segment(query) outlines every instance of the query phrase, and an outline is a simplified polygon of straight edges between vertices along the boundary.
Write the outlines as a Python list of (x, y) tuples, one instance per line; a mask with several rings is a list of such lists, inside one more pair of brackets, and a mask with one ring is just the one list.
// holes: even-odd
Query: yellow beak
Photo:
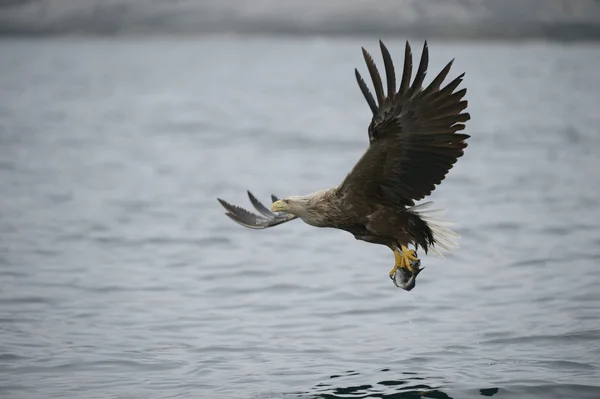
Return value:
[(271, 211), (273, 212), (277, 212), (284, 211), (286, 208), (286, 204), (284, 201), (280, 200), (279, 200), (271, 204)]

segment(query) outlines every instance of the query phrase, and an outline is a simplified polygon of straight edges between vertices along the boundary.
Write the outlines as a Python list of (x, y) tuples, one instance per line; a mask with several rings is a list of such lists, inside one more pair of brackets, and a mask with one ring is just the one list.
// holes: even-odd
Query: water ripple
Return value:
[[(433, 72), (455, 57), (452, 75), (467, 71), (470, 146), (432, 197), (458, 225), (462, 249), (445, 257), (425, 256), (418, 286), (409, 293), (395, 288), (387, 276), (394, 260), (389, 249), (358, 242), (345, 232), (314, 228), (297, 221), (262, 231), (244, 229), (225, 217), (216, 197), (248, 206), (246, 188), (268, 203), (269, 195), (303, 194), (338, 184), (366, 149), (369, 111), (352, 77), (354, 67), (365, 68), (359, 46), (377, 46), (377, 40), (226, 38), (98, 40), (72, 38), (67, 40), (0, 40), (0, 246), (0, 396), (8, 398), (161, 398), (165, 397), (248, 398), (464, 398), (468, 397), (567, 398), (600, 398), (600, 304), (598, 262), (600, 258), (600, 186), (594, 183), (598, 176), (600, 48), (593, 44), (503, 43), (429, 43)], [(404, 54), (404, 38), (385, 40), (395, 58)]]

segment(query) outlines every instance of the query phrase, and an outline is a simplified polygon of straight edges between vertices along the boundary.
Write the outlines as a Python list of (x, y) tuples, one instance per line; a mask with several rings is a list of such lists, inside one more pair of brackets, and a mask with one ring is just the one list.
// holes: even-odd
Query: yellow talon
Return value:
[(395, 263), (394, 267), (392, 269), (389, 273), (389, 277), (393, 277), (394, 273), (396, 273), (397, 269), (402, 266), (403, 262), (403, 260), (402, 256), (398, 251), (397, 249), (394, 249)]
[(417, 261), (419, 260), (417, 256), (416, 255), (414, 250), (409, 250), (406, 246), (402, 245), (401, 247), (403, 254), (405, 264), (412, 272), (411, 262), (409, 261)]
[(417, 257), (414, 250), (408, 249), (405, 245), (401, 245), (401, 253), (398, 249), (394, 249), (395, 260), (395, 264), (393, 268), (389, 273), (390, 277), (394, 275), (398, 268), (407, 268), (412, 274), (413, 270), (411, 265), (411, 261), (418, 261)]

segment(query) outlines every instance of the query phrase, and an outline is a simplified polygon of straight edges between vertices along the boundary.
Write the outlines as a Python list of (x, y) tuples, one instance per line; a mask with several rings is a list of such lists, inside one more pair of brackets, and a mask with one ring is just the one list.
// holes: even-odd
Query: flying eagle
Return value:
[[(280, 199), (274, 196), (270, 211), (248, 191), (249, 199), (260, 215), (218, 199), (231, 219), (245, 227), (256, 229), (267, 229), (299, 218), (309, 225), (340, 229), (353, 234), (356, 239), (389, 247), (395, 254), (395, 264), (389, 275), (395, 285), (409, 291), (415, 286), (416, 277), (422, 269), (416, 251), (421, 247), (427, 255), (429, 249), (440, 255), (436, 248), (448, 250), (457, 247), (458, 235), (432, 216), (429, 208), (430, 202), (416, 205), (415, 201), (425, 198), (440, 184), (466, 148), (469, 135), (461, 133), (470, 117), (465, 111), (468, 102), (463, 99), (467, 89), (456, 90), (464, 77), (463, 73), (446, 85), (441, 86), (453, 63), (453, 58), (427, 86), (423, 87), (429, 61), (428, 46), (425, 40), (415, 79), (411, 82), (413, 65), (411, 46), (406, 42), (404, 63), (400, 84), (398, 89), (392, 59), (386, 46), (379, 40), (385, 70), (387, 89), (385, 94), (381, 77), (371, 55), (362, 47), (362, 51), (375, 91), (374, 97), (356, 68), (355, 75), (360, 89), (373, 114), (368, 130), (369, 146), (339, 186), (305, 195), (295, 195)], [(414, 250), (408, 248), (412, 243)]]

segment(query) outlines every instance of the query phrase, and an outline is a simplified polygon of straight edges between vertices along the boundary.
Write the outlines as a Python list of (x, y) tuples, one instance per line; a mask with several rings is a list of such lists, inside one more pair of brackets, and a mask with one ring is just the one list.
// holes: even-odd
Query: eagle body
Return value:
[[(426, 254), (430, 250), (439, 254), (438, 248), (449, 250), (457, 247), (458, 235), (445, 226), (443, 222), (435, 217), (436, 211), (429, 209), (430, 202), (416, 204), (430, 194), (445, 178), (448, 172), (463, 154), (469, 134), (460, 133), (471, 116), (464, 111), (467, 106), (466, 89), (456, 90), (463, 78), (463, 73), (443, 87), (442, 84), (450, 70), (453, 60), (448, 63), (428, 85), (424, 85), (429, 59), (428, 47), (426, 41), (416, 73), (411, 83), (413, 66), (411, 46), (406, 41), (404, 63), (399, 85), (396, 84), (396, 76), (391, 56), (385, 45), (379, 41), (386, 75), (386, 89), (371, 55), (363, 47), (362, 51), (376, 94), (371, 93), (359, 72), (355, 69), (357, 83), (373, 115), (367, 130), (369, 143), (364, 153), (338, 186), (305, 195), (294, 195), (279, 199), (273, 195), (271, 209), (267, 208), (248, 191), (250, 201), (260, 214), (255, 214), (219, 199), (231, 219), (248, 228), (265, 229), (299, 218), (311, 226), (334, 228), (349, 232), (358, 240), (387, 246), (395, 252), (396, 265), (389, 275), (397, 286), (411, 290), (418, 271), (416, 252), (421, 247)], [(399, 284), (394, 275), (399, 268), (411, 280), (410, 284)], [(408, 245), (413, 245), (416, 251), (408, 250)]]
[(434, 242), (433, 232), (426, 222), (418, 214), (403, 206), (394, 207), (371, 201), (362, 195), (363, 203), (355, 196), (349, 198), (347, 193), (336, 187), (328, 190), (321, 190), (306, 196), (298, 197), (293, 196), (283, 200), (287, 207), (287, 212), (293, 214), (311, 226), (325, 228), (332, 228), (346, 231), (352, 234), (356, 239), (371, 243), (385, 245), (391, 248), (397, 242), (407, 243), (411, 242), (422, 247), (426, 251)]

